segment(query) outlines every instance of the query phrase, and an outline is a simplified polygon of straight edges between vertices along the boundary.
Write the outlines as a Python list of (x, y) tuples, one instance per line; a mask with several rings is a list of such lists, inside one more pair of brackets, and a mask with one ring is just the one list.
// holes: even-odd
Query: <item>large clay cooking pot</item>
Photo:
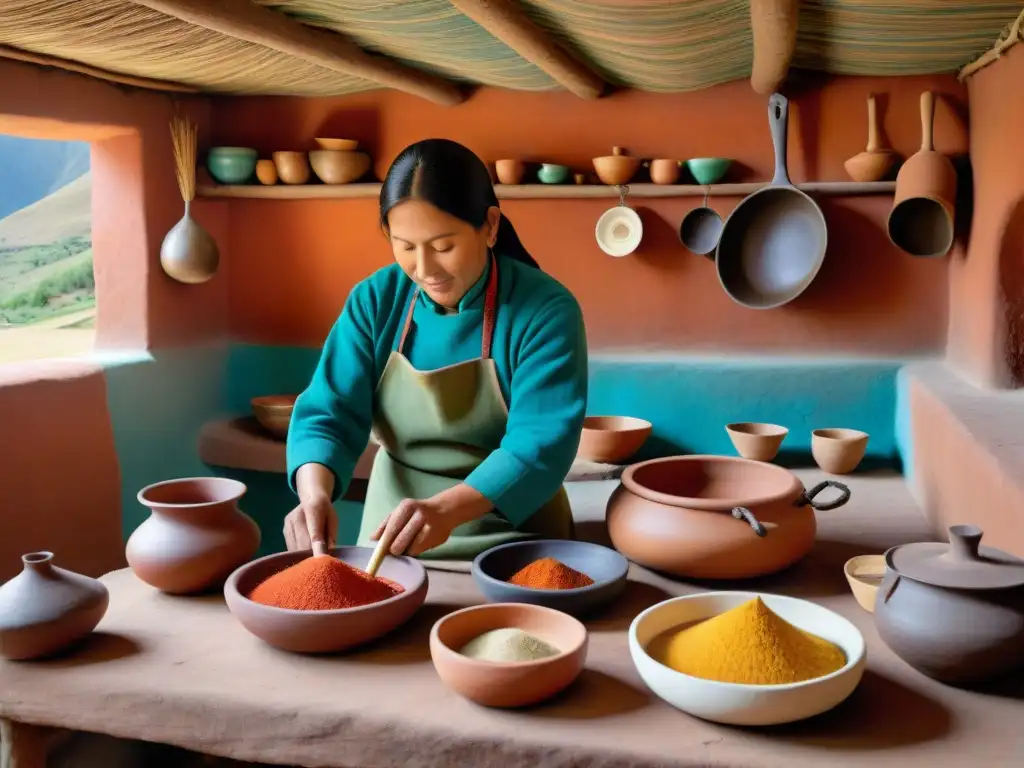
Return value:
[[(837, 481), (824, 481), (807, 492), (795, 474), (775, 465), (735, 457), (702, 455), (656, 459), (627, 467), (607, 506), (607, 523), (612, 542), (619, 551), (638, 564), (678, 576), (701, 579), (739, 579), (764, 575), (784, 569), (804, 556), (812, 548), (816, 531), (815, 510), (830, 510), (842, 506), (850, 499), (850, 489)], [(837, 488), (841, 494), (833, 501), (821, 503), (813, 499), (829, 486)]]
[(243, 483), (228, 478), (200, 477), (164, 481), (143, 488), (138, 494), (138, 501), (151, 510), (152, 515), (133, 532), (126, 545), (126, 558), (130, 567), (141, 580), (162, 591), (174, 594), (196, 593), (221, 585), (233, 570), (253, 557), (260, 544), (260, 530), (254, 521), (238, 509), (237, 502), (247, 489)]
[(979, 546), (983, 531), (976, 526), (960, 525), (949, 527), (949, 543), (915, 543), (892, 548), (885, 553), (887, 569), (879, 589), (874, 615), (879, 635), (892, 651), (921, 673), (947, 683), (960, 684), (984, 682), (1024, 667), (1024, 561), (997, 549)]

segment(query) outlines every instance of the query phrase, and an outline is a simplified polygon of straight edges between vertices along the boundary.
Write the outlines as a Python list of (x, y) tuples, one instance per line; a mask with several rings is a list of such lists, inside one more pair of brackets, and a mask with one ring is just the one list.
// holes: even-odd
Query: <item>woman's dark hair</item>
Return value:
[[(426, 139), (408, 146), (392, 163), (383, 182), (379, 199), (381, 225), (386, 228), (387, 215), (395, 205), (411, 198), (423, 200), (478, 229), (486, 223), (488, 210), (499, 205), (487, 167), (470, 149), (456, 142), (445, 139)], [(496, 255), (511, 258), (536, 268), (540, 267), (522, 244), (510, 221), (502, 215), (493, 249)]]

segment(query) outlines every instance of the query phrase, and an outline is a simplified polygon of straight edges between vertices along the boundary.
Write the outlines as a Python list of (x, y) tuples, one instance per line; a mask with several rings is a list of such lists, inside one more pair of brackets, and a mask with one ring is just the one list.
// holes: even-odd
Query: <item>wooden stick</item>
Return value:
[(996, 42), (993, 48), (981, 55), (978, 59), (962, 68), (958, 75), (958, 79), (961, 83), (969, 76), (1000, 59), (1005, 52), (1023, 39), (1022, 34), (1022, 27), (1024, 27), (1024, 12), (1023, 10), (1010, 27), (1006, 38), (1002, 38)]
[(448, 106), (464, 102), (465, 96), (455, 84), (442, 78), (410, 68), (383, 56), (372, 56), (338, 34), (305, 25), (282, 14), (247, 0), (130, 0), (136, 3), (189, 23), (300, 58), (330, 70), (356, 76)]
[(753, 43), (753, 61), (750, 82), (754, 91), (763, 95), (769, 95), (777, 91), (787, 77), (796, 46), (799, 10), (799, 0), (750, 0), (750, 8)]
[(602, 96), (608, 86), (603, 79), (571, 55), (528, 16), (514, 0), (450, 0), (452, 5), (522, 57), (539, 68), (572, 93), (584, 99), (596, 99)]
[(44, 54), (40, 54), (5, 45), (0, 45), (0, 57), (48, 67), (58, 68), (66, 71), (84, 75), (123, 85), (160, 91), (186, 93), (200, 93), (199, 88), (177, 83), (111, 72), (85, 64)]
[(396, 534), (385, 529), (373, 552), (366, 568), (366, 571), (371, 577), (375, 577), (380, 567), (388, 553), (396, 535)]
[(326, 548), (324, 542), (320, 540), (314, 540), (312, 543), (312, 548), (313, 556), (325, 556), (326, 552)]

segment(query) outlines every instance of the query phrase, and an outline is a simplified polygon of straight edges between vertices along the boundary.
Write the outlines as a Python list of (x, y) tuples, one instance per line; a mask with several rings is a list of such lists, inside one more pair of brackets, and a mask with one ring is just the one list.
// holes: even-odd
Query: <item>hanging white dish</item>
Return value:
[(625, 203), (625, 197), (628, 192), (628, 187), (619, 187), (620, 200), (618, 205), (604, 212), (596, 224), (595, 235), (598, 245), (604, 253), (617, 258), (626, 256), (634, 252), (640, 244), (643, 234), (643, 225), (639, 215)]

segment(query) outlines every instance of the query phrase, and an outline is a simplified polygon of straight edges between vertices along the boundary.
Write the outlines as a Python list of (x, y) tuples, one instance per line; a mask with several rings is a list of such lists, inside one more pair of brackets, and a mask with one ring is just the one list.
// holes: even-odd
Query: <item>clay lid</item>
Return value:
[(970, 525), (957, 525), (949, 527), (949, 543), (915, 543), (894, 547), (885, 554), (886, 565), (900, 575), (938, 587), (962, 589), (1004, 589), (1024, 585), (1024, 561), (997, 549), (979, 546), (983, 533), (979, 527)]

